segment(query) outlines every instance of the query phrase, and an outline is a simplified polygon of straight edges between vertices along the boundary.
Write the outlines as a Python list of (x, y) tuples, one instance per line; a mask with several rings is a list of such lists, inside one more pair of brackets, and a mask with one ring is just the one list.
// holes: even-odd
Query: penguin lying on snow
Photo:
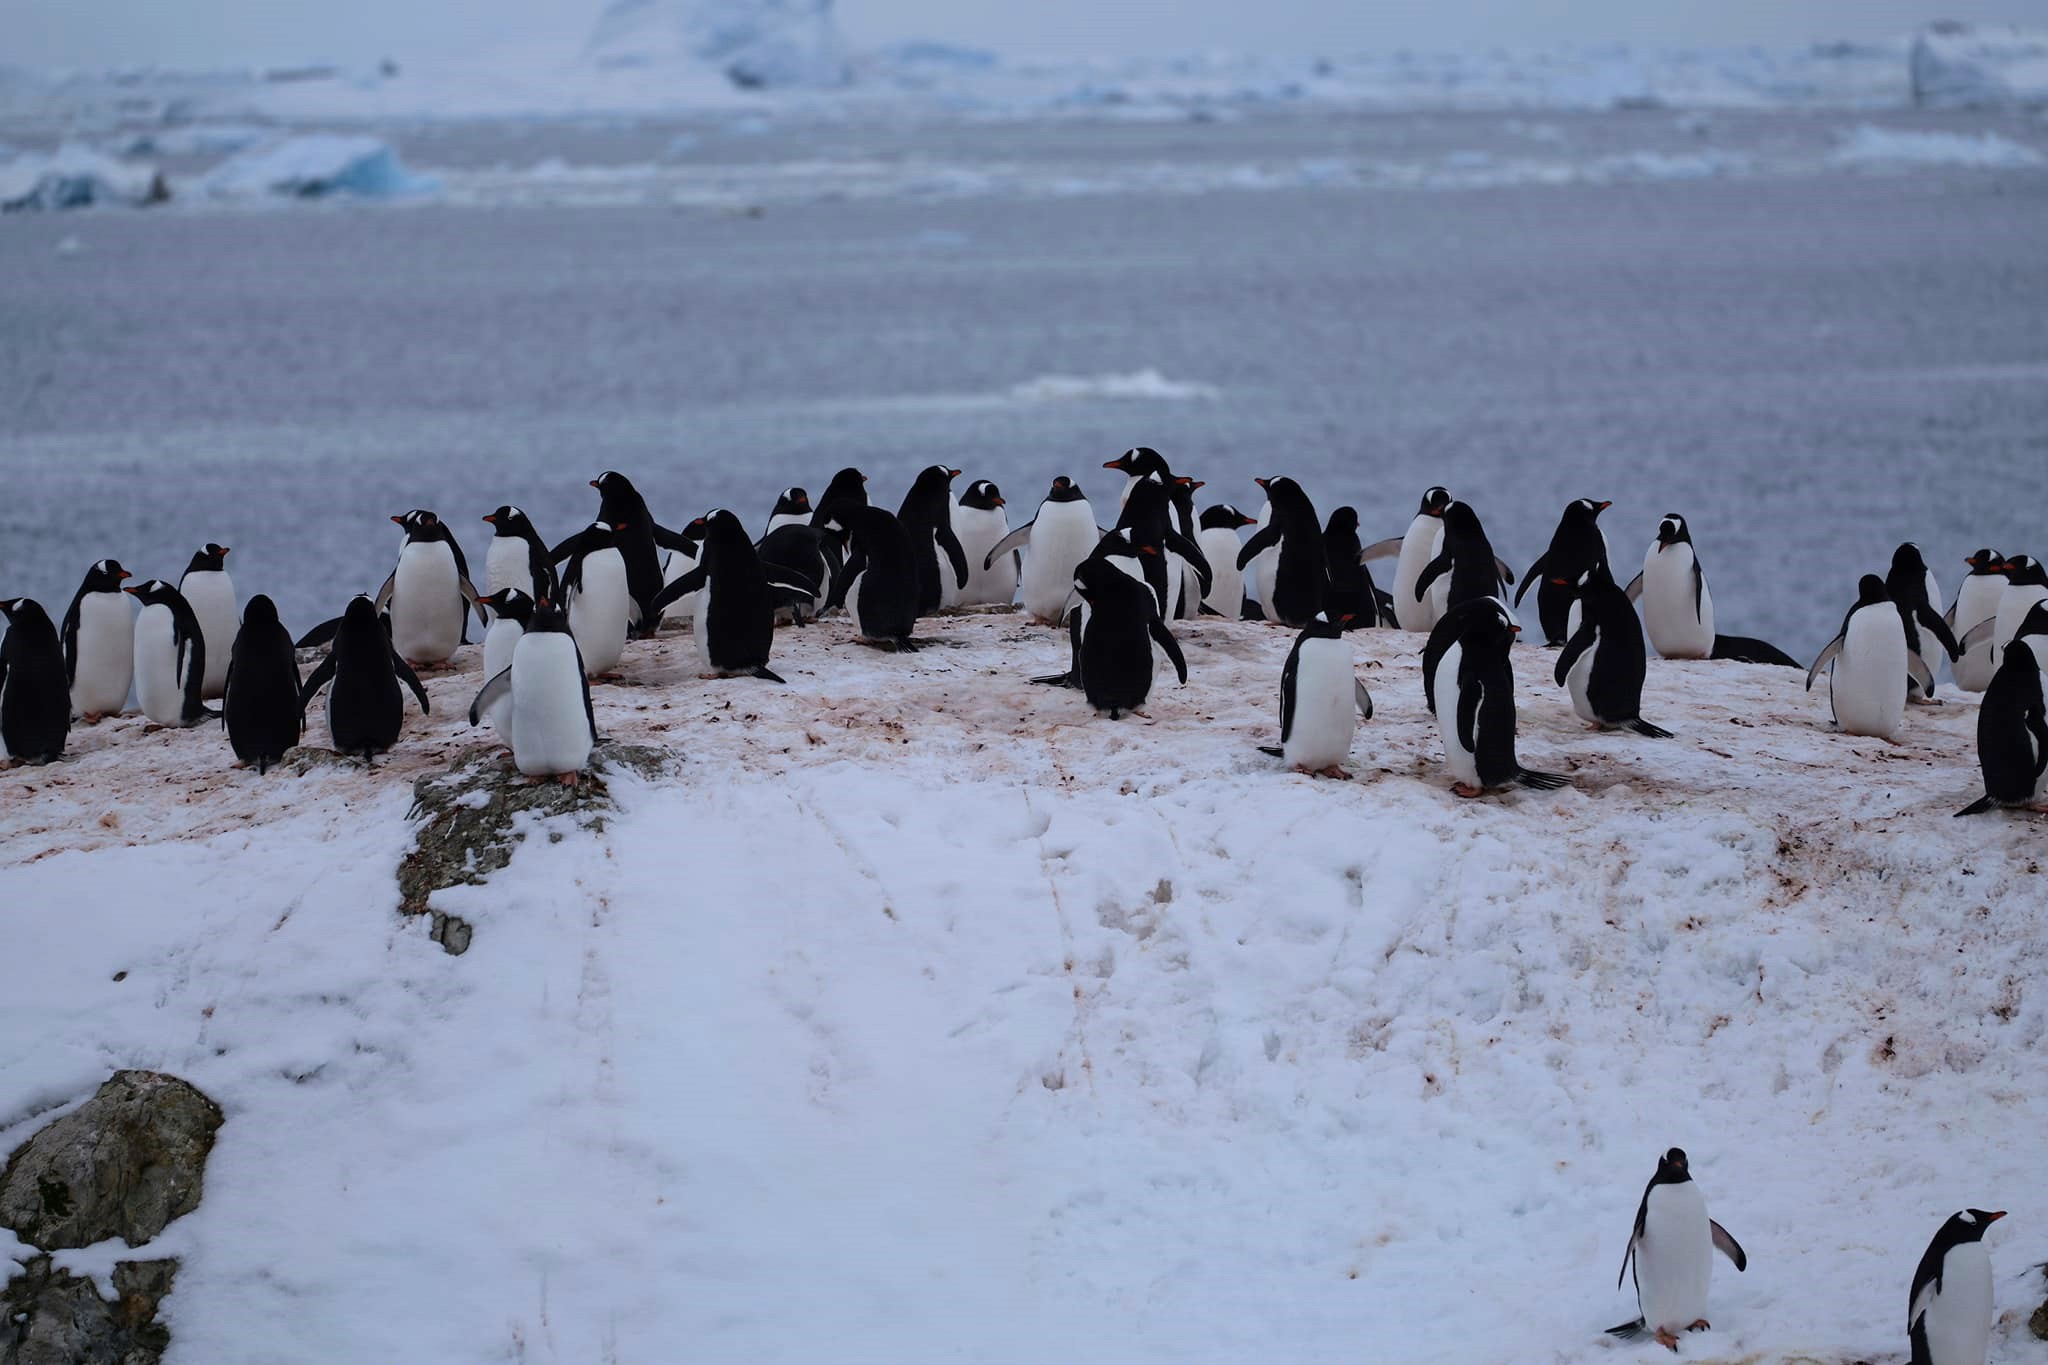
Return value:
[(538, 605), (515, 645), (511, 664), (493, 675), (479, 691), (468, 712), (469, 725), (475, 727), (486, 713), (509, 714), (509, 720), (498, 722), (501, 733), (507, 732), (516, 768), (527, 777), (557, 777), (566, 785), (574, 785), (597, 739), (587, 669), (564, 613), (551, 603)]
[(71, 704), (63, 649), (56, 628), (41, 605), (30, 598), (0, 600), (0, 614), (6, 618), (7, 631), (0, 643), (0, 757), (45, 764), (61, 756), (69, 733)]
[(1511, 785), (1551, 791), (1569, 785), (1568, 777), (1521, 768), (1514, 750), (1516, 722), (1510, 647), (1520, 628), (1512, 622), (1505, 604), (1495, 597), (1482, 596), (1455, 606), (1437, 622), (1424, 649), (1423, 672), (1426, 705), (1435, 714), (1457, 796), (1473, 797)]
[(243, 612), (240, 628), (233, 640), (222, 705), (222, 723), (238, 762), (255, 766), (261, 776), (300, 740), (302, 730), (301, 679), (291, 636), (280, 623), (273, 601), (265, 594), (253, 595)]
[(1574, 597), (1574, 588), (1595, 563), (1608, 563), (1608, 546), (1596, 519), (1612, 502), (1581, 498), (1567, 505), (1547, 549), (1531, 564), (1514, 595), (1513, 604), (1519, 608), (1531, 584), (1538, 584), (1538, 616), (1547, 646), (1562, 646), (1569, 633), (1567, 616)]
[(206, 643), (190, 605), (167, 581), (153, 579), (124, 590), (143, 603), (134, 623), (134, 656), (138, 704), (151, 722), (166, 727), (186, 727), (217, 715), (205, 707), (203, 699)]
[(1352, 647), (1343, 634), (1351, 622), (1319, 615), (1301, 631), (1288, 655), (1281, 678), (1281, 746), (1261, 746), (1261, 752), (1281, 758), (1298, 772), (1343, 779), (1349, 776), (1344, 767), (1359, 719), (1371, 719), (1374, 709), (1371, 695), (1354, 673)]
[(208, 701), (223, 695), (232, 646), (239, 624), (240, 612), (235, 590), (225, 566), (228, 548), (210, 542), (192, 556), (177, 588), (191, 607), (207, 646), (207, 671), (201, 696)]
[(2048, 664), (2048, 603), (2037, 603), (2025, 618), (1983, 696), (1977, 723), (1978, 754), (1986, 795), (1956, 813), (1960, 816), (1981, 813), (1999, 807), (2026, 807), (2048, 797), (2048, 704), (2044, 704), (2043, 666)]
[(331, 741), (336, 753), (361, 755), (366, 763), (394, 744), (403, 724), (401, 681), (414, 693), (423, 714), (430, 714), (430, 702), (415, 672), (395, 646), (371, 598), (359, 595), (350, 601), (335, 630), (329, 652), (302, 687), (299, 700), (303, 709), (324, 686), (329, 686), (328, 715)]
[(1392, 591), (1394, 621), (1403, 630), (1428, 631), (1435, 623), (1438, 614), (1433, 600), (1414, 591), (1417, 580), (1440, 551), (1443, 537), (1442, 513), (1454, 501), (1447, 489), (1435, 485), (1424, 492), (1418, 509), (1404, 535), (1365, 546), (1360, 553), (1361, 561), (1398, 555)]
[(1026, 549), (1020, 575), (1021, 601), (1026, 613), (1034, 620), (1055, 626), (1061, 622), (1072, 597), (1075, 574), (1080, 563), (1087, 558), (1103, 534), (1097, 526), (1091, 505), (1079, 487), (1068, 476), (1057, 476), (1033, 519), (1011, 531), (993, 546), (983, 558), (982, 567), (987, 571), (998, 557)]
[(1175, 667), (1180, 682), (1186, 683), (1186, 662), (1178, 644), (1160, 614), (1155, 590), (1112, 561), (1119, 549), (1129, 550), (1121, 535), (1113, 533), (1102, 542), (1109, 547), (1081, 563), (1073, 586), (1082, 603), (1069, 617), (1072, 664), (1066, 674), (1035, 678), (1034, 682), (1082, 689), (1091, 705), (1117, 720), (1125, 710), (1140, 714), (1153, 682), (1152, 647), (1155, 641)]
[(1746, 1271), (1746, 1256), (1739, 1244), (1716, 1222), (1708, 1217), (1704, 1199), (1691, 1177), (1685, 1151), (1674, 1147), (1662, 1156), (1639, 1205), (1616, 1288), (1632, 1267), (1641, 1317), (1608, 1330), (1624, 1340), (1651, 1330), (1659, 1343), (1676, 1353), (1678, 1332), (1710, 1330), (1706, 1315), (1713, 1251), (1719, 1250), (1741, 1271)]
[(1939, 1228), (1916, 1268), (1909, 1294), (1908, 1330), (1912, 1365), (1984, 1365), (1994, 1313), (1992, 1267), (1982, 1241), (1991, 1224), (2006, 1216), (2005, 1212), (1976, 1209), (1957, 1211)]
[[(1640, 718), (1640, 703), (1647, 665), (1642, 630), (1633, 606), (1615, 583), (1604, 558), (1595, 561), (1581, 575), (1567, 613), (1578, 620), (1557, 661), (1553, 674), (1558, 685), (1568, 687), (1576, 714), (1598, 728), (1626, 728), (1649, 738), (1671, 738), (1673, 734)], [(1553, 580), (1545, 580), (1548, 587), (1560, 586)]]
[(1798, 667), (1797, 661), (1777, 648), (1757, 639), (1716, 634), (1713, 602), (1685, 518), (1673, 512), (1661, 519), (1655, 540), (1646, 552), (1643, 570), (1627, 585), (1628, 598), (1642, 602), (1644, 624), (1651, 644), (1663, 658), (1719, 660)]
[(117, 715), (125, 708), (133, 681), (134, 639), (133, 604), (120, 585), (132, 575), (114, 559), (102, 559), (90, 567), (63, 618), (61, 637), (73, 711), (91, 725), (106, 715)]
[(1934, 685), (1923, 661), (1908, 652), (1903, 624), (1881, 578), (1866, 573), (1859, 582), (1859, 599), (1846, 615), (1840, 633), (1824, 647), (1807, 673), (1806, 687), (1809, 692), (1821, 670), (1832, 664), (1830, 698), (1834, 719), (1845, 733), (1893, 740), (1901, 726), (1910, 676), (1915, 679), (1929, 693)]

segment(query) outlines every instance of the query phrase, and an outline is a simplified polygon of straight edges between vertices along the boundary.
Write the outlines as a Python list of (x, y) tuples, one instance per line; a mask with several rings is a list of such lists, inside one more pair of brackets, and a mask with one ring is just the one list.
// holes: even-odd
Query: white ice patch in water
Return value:
[(1170, 380), (1153, 367), (1127, 373), (1107, 373), (1090, 376), (1044, 375), (1012, 386), (1008, 395), (1020, 402), (1044, 402), (1099, 399), (1212, 400), (1220, 396), (1218, 388), (1204, 383)]
[(2029, 168), (2044, 165), (2044, 156), (2029, 147), (1988, 131), (1972, 135), (1937, 131), (1906, 131), (1865, 124), (1848, 133), (1829, 157), (1834, 164), (1847, 166), (1946, 165), (1982, 168)]
[(239, 155), (201, 177), (198, 189), (210, 196), (232, 198), (274, 194), (302, 198), (348, 195), (365, 198), (401, 198), (435, 193), (439, 182), (407, 171), (390, 145), (376, 138), (361, 135), (309, 134), (284, 138)]

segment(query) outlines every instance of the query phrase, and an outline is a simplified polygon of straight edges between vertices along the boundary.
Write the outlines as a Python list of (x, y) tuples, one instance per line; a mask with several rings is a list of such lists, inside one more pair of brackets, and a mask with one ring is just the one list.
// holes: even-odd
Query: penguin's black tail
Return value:
[(1645, 1331), (1645, 1320), (1639, 1317), (1635, 1320), (1609, 1328), (1607, 1334), (1626, 1340), (1639, 1336)]
[(1955, 813), (1956, 818), (1988, 812), (1999, 804), (1988, 794)]
[(1284, 757), (1284, 749), (1280, 746), (1263, 746), (1258, 746), (1261, 753), (1274, 757)]
[(1081, 686), (1079, 679), (1071, 672), (1058, 675), (1041, 676), (1030, 678), (1031, 683), (1072, 688), (1077, 688)]
[(1518, 772), (1514, 780), (1520, 785), (1527, 788), (1547, 791), (1560, 789), (1571, 785), (1568, 777), (1552, 773), (1523, 769)]
[(779, 684), (786, 684), (786, 680), (764, 666), (759, 666), (750, 671), (750, 676)]
[(1626, 723), (1624, 727), (1641, 736), (1656, 739), (1667, 739), (1675, 737), (1673, 733), (1638, 717)]
[(1800, 664), (1782, 651), (1763, 641), (1746, 637), (1717, 635), (1709, 658), (1715, 659), (1799, 668)]

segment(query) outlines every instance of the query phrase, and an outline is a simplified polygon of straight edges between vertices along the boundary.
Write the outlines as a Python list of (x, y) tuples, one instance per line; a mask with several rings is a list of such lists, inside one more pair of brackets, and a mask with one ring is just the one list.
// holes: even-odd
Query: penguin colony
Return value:
[[(1555, 790), (1568, 780), (1517, 763), (1512, 647), (1522, 628), (1515, 611), (1533, 586), (1543, 640), (1559, 651), (1549, 677), (1588, 725), (1671, 739), (1639, 713), (1649, 643), (1662, 656), (1798, 667), (1773, 645), (1717, 632), (1714, 604), (1685, 518), (1664, 516), (1632, 582), (1618, 585), (1598, 516), (1612, 504), (1582, 498), (1566, 507), (1548, 548), (1519, 580), (1493, 550), (1476, 510), (1439, 486), (1427, 490), (1403, 535), (1361, 545), (1356, 510), (1340, 507), (1325, 522), (1295, 480), (1258, 478), (1267, 500), (1256, 518), (1227, 503), (1193, 511), (1198, 481), (1173, 474), (1160, 452), (1140, 446), (1104, 465), (1127, 475), (1110, 529), (1071, 477), (1056, 478), (1030, 520), (1012, 528), (997, 484), (978, 479), (956, 501), (948, 466), (922, 470), (896, 513), (870, 504), (860, 471), (840, 470), (815, 504), (801, 486), (781, 490), (759, 541), (730, 509), (714, 509), (677, 531), (659, 525), (626, 475), (603, 473), (595, 519), (551, 548), (517, 506), (495, 509), (481, 595), (453, 532), (428, 509), (392, 516), (405, 538), (386, 582), (294, 642), (264, 594), (238, 605), (223, 546), (206, 544), (179, 579), (125, 586), (132, 575), (112, 558), (91, 565), (58, 627), (32, 599), (0, 600), (0, 755), (40, 764), (60, 757), (73, 719), (91, 724), (135, 702), (154, 724), (179, 728), (218, 718), (238, 762), (264, 772), (301, 740), (306, 710), (324, 689), (333, 749), (369, 761), (399, 740), (406, 692), (430, 709), (415, 669), (441, 667), (468, 637), (472, 612), (483, 627), (483, 675), (468, 721), (493, 727), (527, 777), (575, 782), (598, 736), (590, 686), (668, 617), (690, 623), (704, 676), (784, 681), (768, 667), (775, 626), (843, 608), (865, 645), (913, 652), (918, 621), (948, 607), (1011, 605), (1067, 636), (1068, 668), (1033, 681), (1076, 689), (1111, 719), (1142, 710), (1162, 657), (1185, 682), (1188, 666), (1168, 623), (1202, 614), (1268, 621), (1298, 631), (1279, 680), (1281, 744), (1263, 750), (1299, 772), (1342, 778), (1358, 722), (1375, 713), (1345, 634), (1360, 627), (1424, 632), (1422, 680), (1457, 794), (1474, 797), (1510, 787)], [(1807, 670), (1808, 689), (1827, 671), (1835, 722), (1847, 733), (1892, 738), (1911, 703), (1934, 704), (1936, 666), (1945, 655), (1960, 689), (1983, 692), (1978, 739), (1986, 796), (1958, 814), (2048, 802), (2048, 570), (2032, 558), (1979, 549), (1949, 609), (1917, 548), (1901, 545), (1886, 576), (1865, 575), (1841, 629)], [(1683, 1150), (1665, 1152), (1639, 1203), (1617, 1284), (1633, 1276), (1640, 1317), (1609, 1330), (1677, 1349), (1680, 1333), (1704, 1331), (1713, 1253), (1746, 1270), (1745, 1251), (1708, 1213)], [(1907, 1327), (1913, 1365), (1983, 1365), (1992, 1321), (1992, 1281), (1982, 1236), (2004, 1213), (1966, 1208), (1941, 1224), (1912, 1278)], [(1376, 586), (1369, 565), (1395, 559), (1390, 593)], [(326, 646), (324, 657), (302, 678), (297, 650)]]
[[(1664, 515), (1633, 579), (1620, 586), (1599, 517), (1611, 503), (1582, 498), (1566, 506), (1547, 548), (1519, 579), (1494, 551), (1477, 511), (1441, 486), (1427, 489), (1403, 535), (1362, 545), (1355, 508), (1320, 517), (1306, 490), (1286, 476), (1255, 479), (1266, 499), (1255, 518), (1225, 502), (1195, 512), (1200, 481), (1175, 473), (1158, 450), (1137, 446), (1103, 465), (1126, 476), (1114, 517), (1098, 512), (1073, 478), (1057, 477), (1029, 520), (1013, 527), (999, 486), (983, 478), (952, 494), (962, 471), (938, 464), (920, 472), (895, 512), (871, 504), (859, 470), (840, 470), (814, 505), (804, 487), (781, 489), (759, 540), (733, 511), (716, 508), (675, 531), (658, 523), (628, 476), (611, 470), (590, 482), (600, 499), (593, 521), (551, 547), (517, 506), (495, 508), (481, 594), (453, 530), (425, 508), (392, 516), (404, 539), (385, 583), (294, 643), (328, 652), (307, 677), (267, 596), (239, 605), (223, 545), (196, 551), (176, 586), (157, 578), (136, 586), (116, 559), (93, 563), (58, 626), (31, 599), (0, 602), (10, 628), (0, 651), (0, 757), (40, 763), (60, 757), (73, 720), (93, 723), (134, 703), (160, 727), (220, 720), (238, 762), (265, 770), (301, 739), (307, 707), (325, 689), (330, 740), (337, 751), (371, 760), (402, 733), (404, 689), (429, 708), (415, 669), (443, 667), (476, 623), (484, 629), (484, 675), (470, 715), (493, 728), (523, 773), (574, 781), (598, 738), (588, 682), (614, 677), (629, 643), (670, 621), (690, 624), (703, 675), (783, 681), (769, 666), (775, 627), (843, 609), (863, 644), (909, 652), (919, 620), (952, 607), (1018, 605), (1030, 619), (1067, 632), (1067, 669), (1033, 681), (1076, 689), (1112, 719), (1143, 708), (1162, 663), (1186, 681), (1186, 663), (1170, 623), (1203, 614), (1267, 621), (1299, 631), (1279, 681), (1282, 743), (1267, 750), (1300, 772), (1342, 778), (1357, 724), (1374, 713), (1344, 635), (1361, 627), (1423, 632), (1423, 688), (1457, 795), (1560, 788), (1567, 778), (1523, 768), (1515, 757), (1517, 611), (1533, 588), (1541, 637), (1559, 652), (1547, 676), (1588, 726), (1666, 740), (1673, 734), (1640, 713), (1648, 655), (1798, 667), (1771, 644), (1718, 631), (1714, 601), (1685, 517)], [(1847, 734), (1894, 739), (1911, 704), (1936, 704), (1935, 672), (1946, 657), (1959, 688), (1983, 693), (1977, 735), (1985, 795), (1957, 814), (2048, 805), (2048, 569), (2031, 557), (1979, 549), (1947, 610), (1934, 574), (1911, 543), (1899, 546), (1886, 575), (1865, 574), (1841, 628), (1807, 670), (1809, 691), (1825, 676), (1835, 724)], [(1370, 565), (1393, 559), (1390, 592), (1377, 586)]]

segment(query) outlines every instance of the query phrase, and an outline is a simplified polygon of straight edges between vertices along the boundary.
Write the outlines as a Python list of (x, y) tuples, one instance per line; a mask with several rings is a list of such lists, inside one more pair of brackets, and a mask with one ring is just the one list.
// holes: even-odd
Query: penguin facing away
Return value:
[(1713, 1251), (1721, 1251), (1740, 1272), (1746, 1270), (1746, 1254), (1722, 1226), (1708, 1217), (1704, 1199), (1691, 1177), (1685, 1151), (1674, 1147), (1662, 1156), (1639, 1205), (1617, 1284), (1633, 1269), (1641, 1317), (1608, 1330), (1617, 1337), (1631, 1338), (1648, 1329), (1659, 1343), (1676, 1353), (1678, 1332), (1710, 1330), (1706, 1315)]
[(773, 643), (775, 607), (809, 601), (817, 585), (775, 579), (764, 564), (736, 513), (720, 507), (695, 520), (689, 529), (702, 535), (702, 545), (695, 567), (660, 590), (653, 603), (656, 612), (689, 593), (698, 595), (692, 611), (692, 629), (704, 677), (750, 676), (778, 683), (786, 681), (766, 667)]
[(1484, 595), (1454, 606), (1437, 622), (1425, 647), (1423, 671), (1426, 703), (1436, 717), (1456, 795), (1470, 798), (1514, 784), (1537, 790), (1554, 790), (1570, 784), (1565, 776), (1522, 768), (1515, 754), (1516, 721), (1510, 648), (1520, 627), (1512, 622), (1504, 601)]
[(1325, 527), (1324, 540), (1329, 587), (1326, 615), (1332, 620), (1346, 619), (1348, 628), (1372, 628), (1381, 624), (1380, 597), (1359, 542), (1357, 511), (1348, 505), (1332, 511)]
[(1982, 1240), (1990, 1225), (2006, 1216), (2004, 1211), (1972, 1209), (1955, 1212), (1937, 1231), (1916, 1268), (1909, 1294), (1908, 1332), (1912, 1365), (1985, 1365), (1994, 1311), (1992, 1266)]
[(1180, 682), (1186, 683), (1186, 661), (1158, 609), (1158, 599), (1153, 589), (1104, 557), (1091, 557), (1078, 568), (1075, 589), (1088, 610), (1075, 613), (1070, 621), (1078, 679), (1067, 673), (1033, 681), (1080, 687), (1090, 704), (1116, 721), (1126, 710), (1138, 714), (1150, 694), (1154, 670), (1152, 648), (1155, 641), (1173, 664)]
[(843, 541), (846, 519), (854, 509), (870, 505), (866, 489), (867, 478), (857, 468), (847, 467), (837, 472), (829, 482), (823, 494), (817, 499), (811, 519), (811, 526), (822, 529), (838, 526)]
[(1021, 604), (1031, 620), (1055, 626), (1063, 620), (1072, 597), (1076, 570), (1094, 549), (1102, 534), (1086, 496), (1070, 477), (1057, 476), (1032, 520), (1004, 535), (983, 557), (982, 568), (987, 571), (1000, 556), (1025, 551), (1019, 579)]
[(329, 651), (300, 690), (302, 710), (323, 687), (329, 687), (328, 716), (331, 741), (336, 753), (360, 755), (367, 764), (395, 743), (403, 724), (402, 682), (413, 692), (423, 714), (431, 714), (430, 703), (419, 679), (386, 630), (373, 598), (359, 595), (349, 602), (333, 634)]
[(1191, 569), (1197, 577), (1197, 596), (1207, 592), (1214, 578), (1200, 548), (1177, 528), (1169, 486), (1150, 474), (1132, 485), (1116, 526), (1139, 556), (1137, 563), (1144, 581), (1153, 589), (1162, 617), (1174, 620), (1185, 585), (1185, 570)]
[[(1649, 738), (1672, 738), (1672, 733), (1642, 719), (1639, 705), (1647, 667), (1642, 627), (1625, 593), (1615, 584), (1605, 558), (1596, 560), (1582, 573), (1575, 589), (1577, 626), (1565, 644), (1553, 671), (1557, 685), (1568, 687), (1576, 714), (1597, 728), (1625, 728)], [(1558, 586), (1548, 579), (1545, 586)]]
[[(469, 609), (480, 599), (467, 574), (466, 561), (450, 530), (428, 509), (414, 509), (389, 519), (406, 531), (398, 562), (379, 590), (373, 603), (379, 611), (388, 611), (392, 642), (406, 660), (429, 666), (445, 662), (466, 638)], [(323, 634), (324, 626), (304, 638), (311, 641)]]
[(859, 642), (907, 652), (919, 648), (911, 638), (919, 615), (919, 569), (917, 553), (909, 533), (895, 516), (880, 507), (862, 507), (843, 513), (851, 549), (834, 582), (827, 607), (845, 605)]
[(301, 681), (292, 638), (279, 621), (273, 601), (265, 594), (256, 594), (243, 609), (240, 627), (232, 642), (222, 705), (222, 724), (239, 763), (255, 767), (261, 776), (300, 740), (302, 730)]
[(1519, 606), (1532, 583), (1538, 585), (1537, 601), (1539, 620), (1547, 646), (1562, 646), (1569, 633), (1567, 617), (1576, 586), (1595, 563), (1608, 562), (1607, 542), (1596, 521), (1600, 513), (1611, 506), (1611, 502), (1580, 498), (1567, 505), (1548, 547), (1527, 570), (1513, 598), (1514, 605)]
[(209, 543), (193, 555), (177, 587), (191, 607), (206, 642), (207, 671), (202, 694), (207, 701), (222, 696), (233, 641), (239, 624), (240, 612), (234, 587), (224, 565), (229, 548)]
[(1908, 652), (1903, 624), (1881, 578), (1866, 573), (1859, 582), (1859, 599), (1846, 615), (1841, 631), (1821, 652), (1807, 674), (1806, 687), (1809, 692), (1817, 675), (1832, 663), (1830, 698), (1835, 721), (1845, 733), (1893, 740), (1902, 724), (1909, 676), (1918, 677), (1923, 688), (1931, 692), (1933, 684), (1923, 662)]
[(1419, 601), (1440, 576), (1448, 575), (1450, 587), (1443, 611), (1482, 597), (1499, 597), (1505, 608), (1507, 599), (1501, 589), (1515, 581), (1511, 570), (1494, 552), (1476, 512), (1467, 503), (1453, 502), (1443, 510), (1443, 548), (1418, 576), (1413, 592)]
[(1932, 576), (1917, 546), (1909, 542), (1898, 545), (1885, 580), (1887, 591), (1900, 614), (1908, 651), (1920, 663), (1909, 678), (1908, 701), (1931, 704), (1935, 701), (1931, 681), (1923, 692), (1918, 675), (1933, 679), (1937, 663), (1922, 637), (1923, 632), (1932, 636), (1952, 661), (1961, 653), (1949, 625), (1935, 604), (1939, 600), (1938, 587), (1931, 590)]
[(134, 604), (120, 585), (132, 575), (114, 559), (103, 559), (90, 566), (63, 618), (61, 638), (73, 711), (88, 724), (96, 724), (104, 715), (118, 715), (125, 707), (133, 684)]
[(1276, 548), (1270, 599), (1260, 601), (1265, 620), (1302, 628), (1326, 607), (1330, 586), (1323, 525), (1305, 491), (1291, 478), (1279, 476), (1254, 479), (1267, 494), (1272, 509), (1271, 520), (1254, 533), (1239, 550), (1236, 564), (1241, 572), (1268, 548)]
[(1351, 775), (1344, 768), (1359, 719), (1370, 719), (1374, 713), (1371, 696), (1354, 672), (1352, 647), (1343, 635), (1350, 622), (1319, 616), (1305, 627), (1295, 641), (1284, 666), (1281, 683), (1281, 746), (1261, 746), (1261, 752), (1281, 758), (1297, 772), (1346, 779)]
[[(652, 608), (653, 600), (664, 584), (658, 551), (682, 549), (685, 537), (657, 523), (642, 495), (626, 475), (609, 469), (589, 484), (600, 493), (600, 506), (596, 519), (616, 528), (617, 544), (627, 575), (628, 591), (639, 610), (632, 632), (637, 636), (653, 635), (661, 616)], [(551, 549), (550, 559), (558, 564), (571, 553), (572, 542), (565, 542)]]
[(1985, 690), (1996, 670), (1991, 639), (1982, 637), (1970, 648), (1962, 648), (1962, 640), (1984, 621), (1995, 621), (2004, 585), (2004, 557), (1997, 551), (1985, 546), (1964, 560), (1970, 568), (1945, 616), (1961, 651), (1951, 665), (1957, 688), (1977, 693)]
[(1454, 500), (1447, 489), (1435, 485), (1424, 492), (1418, 510), (1403, 536), (1374, 543), (1361, 549), (1362, 561), (1398, 555), (1392, 590), (1395, 623), (1403, 630), (1428, 631), (1435, 623), (1437, 614), (1432, 600), (1415, 592), (1415, 584), (1439, 551), (1443, 528), (1442, 513)]
[(821, 615), (828, 603), (831, 584), (842, 561), (842, 540), (837, 534), (802, 523), (787, 522), (768, 533), (755, 547), (770, 577), (793, 583), (806, 582), (816, 585), (810, 597), (777, 607), (775, 623), (804, 625), (806, 618)]
[(965, 553), (953, 528), (950, 484), (962, 471), (935, 464), (919, 472), (896, 514), (917, 552), (920, 592), (920, 615), (931, 615), (956, 598), (969, 576)]
[(31, 598), (0, 599), (0, 614), (7, 621), (6, 635), (0, 639), (0, 758), (43, 764), (57, 759), (64, 750), (70, 725), (71, 703), (63, 648), (56, 628), (41, 605)]
[(493, 536), (487, 549), (485, 594), (494, 595), (508, 588), (517, 589), (531, 601), (543, 599), (556, 600), (559, 596), (548, 546), (522, 509), (506, 503), (481, 519), (493, 527)]
[(140, 707), (151, 722), (165, 727), (186, 727), (215, 715), (204, 706), (205, 641), (189, 604), (167, 581), (153, 579), (124, 590), (143, 603), (134, 623), (135, 686)]
[(2048, 663), (2048, 603), (2035, 603), (2010, 645), (1982, 700), (1977, 717), (1977, 746), (1986, 795), (1956, 813), (1960, 816), (1982, 813), (2000, 807), (2024, 807), (2048, 800), (2048, 703), (2044, 703), (2043, 665)]
[(467, 714), (472, 728), (487, 714), (510, 715), (499, 727), (508, 732), (515, 765), (524, 776), (538, 778), (557, 777), (564, 785), (574, 785), (587, 764), (597, 738), (588, 673), (565, 613), (552, 603), (537, 604), (514, 647), (512, 663), (491, 677), (479, 691)]

